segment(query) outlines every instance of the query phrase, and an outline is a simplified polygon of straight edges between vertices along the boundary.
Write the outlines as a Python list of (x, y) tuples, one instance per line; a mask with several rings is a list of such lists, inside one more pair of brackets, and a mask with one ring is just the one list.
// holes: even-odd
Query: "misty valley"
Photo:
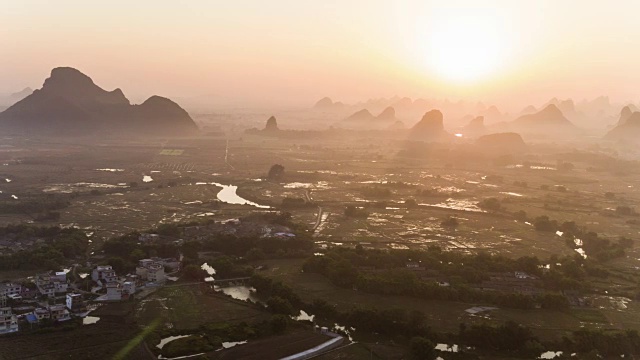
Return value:
[(153, 96), (140, 105), (132, 105), (121, 90), (106, 91), (77, 69), (55, 67), (41, 89), (17, 94), (0, 116), (0, 358), (229, 359), (587, 359), (632, 357), (640, 352), (640, 249), (636, 240), (640, 231), (640, 218), (635, 208), (640, 196), (640, 163), (637, 159), (640, 112), (635, 104), (617, 104), (604, 97), (582, 102), (554, 99), (512, 115), (486, 104), (396, 97), (349, 104), (325, 98), (306, 108), (269, 111), (238, 109), (226, 112), (188, 111), (169, 98)]

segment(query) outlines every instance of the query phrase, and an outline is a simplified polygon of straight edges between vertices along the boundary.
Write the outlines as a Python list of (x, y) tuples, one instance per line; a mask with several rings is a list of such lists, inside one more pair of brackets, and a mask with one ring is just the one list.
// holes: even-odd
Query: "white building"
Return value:
[(36, 277), (36, 285), (39, 291), (43, 296), (52, 297), (57, 293), (66, 293), (68, 289), (68, 284), (66, 281), (66, 273), (63, 281), (59, 281), (63, 278), (53, 275), (45, 274), (41, 274)]
[(9, 297), (17, 295), (19, 296), (20, 295), (22, 290), (22, 286), (20, 284), (10, 283), (1, 283), (0, 286), (0, 297)]
[(96, 282), (101, 281), (107, 283), (113, 282), (117, 281), (117, 276), (115, 272), (112, 267), (113, 266), (107, 265), (98, 265), (92, 272), (92, 280)]
[(136, 274), (142, 278), (149, 282), (160, 283), (165, 281), (166, 279), (164, 271), (164, 266), (160, 263), (152, 259), (143, 259), (139, 260), (139, 264), (136, 268)]
[(52, 281), (65, 282), (67, 281), (67, 273), (65, 272), (55, 272), (55, 274), (51, 276)]
[(122, 287), (119, 283), (115, 282), (111, 282), (106, 284), (107, 293), (106, 296), (106, 300), (111, 301), (118, 301), (122, 300), (122, 291), (123, 291)]
[(68, 293), (66, 296), (66, 307), (71, 311), (76, 311), (81, 309), (84, 307), (84, 303), (83, 298), (81, 294), (72, 293)]
[(12, 309), (10, 307), (6, 307), (6, 300), (4, 296), (0, 296), (0, 335), (4, 334), (17, 332), (19, 330), (17, 316), (12, 313)]

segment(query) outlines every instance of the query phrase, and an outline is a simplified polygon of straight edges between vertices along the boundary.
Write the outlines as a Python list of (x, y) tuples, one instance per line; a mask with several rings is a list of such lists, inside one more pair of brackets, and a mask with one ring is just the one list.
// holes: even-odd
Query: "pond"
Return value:
[(557, 357), (561, 357), (563, 353), (562, 351), (555, 352), (553, 351), (547, 351), (543, 353), (542, 353), (538, 359), (553, 359)]
[(290, 317), (294, 320), (299, 321), (309, 321), (313, 322), (315, 317), (315, 315), (311, 315), (307, 314), (304, 310), (300, 310), (300, 314), (298, 316), (294, 316)]
[(246, 339), (245, 341), (231, 342), (223, 342), (222, 345), (223, 348), (226, 349), (239, 345), (245, 344), (247, 343)]
[(254, 303), (261, 303), (261, 300), (256, 296), (255, 292), (255, 288), (247, 286), (241, 285), (236, 286), (220, 287), (214, 287), (215, 292), (221, 292), (235, 299), (244, 301), (248, 300)]
[(192, 335), (178, 335), (176, 336), (171, 336), (161, 339), (160, 343), (157, 345), (155, 346), (160, 349), (161, 349), (168, 343), (178, 339), (183, 338), (189, 337)]
[(232, 185), (226, 185), (214, 182), (210, 183), (202, 182), (197, 182), (196, 185), (212, 185), (223, 188), (217, 193), (217, 199), (225, 203), (235, 205), (249, 205), (258, 208), (267, 209), (271, 208), (269, 206), (257, 204), (257, 203), (247, 200), (239, 196), (237, 193), (238, 186)]

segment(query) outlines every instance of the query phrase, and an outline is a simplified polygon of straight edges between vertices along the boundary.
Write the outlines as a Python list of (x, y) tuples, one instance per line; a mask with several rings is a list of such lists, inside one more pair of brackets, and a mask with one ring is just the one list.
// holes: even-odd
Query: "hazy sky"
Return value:
[(305, 105), (327, 95), (337, 100), (352, 101), (391, 96), (466, 98), (506, 104), (540, 103), (553, 96), (579, 99), (606, 94), (621, 100), (640, 100), (640, 27), (637, 22), (640, 6), (639, 0), (494, 0), (472, 1), (292, 0), (174, 1), (148, 0), (99, 2), (95, 1), (0, 0), (0, 93), (14, 92), (26, 86), (40, 87), (52, 68), (58, 66), (74, 66), (93, 78), (96, 83), (109, 90), (119, 86), (132, 99), (138, 101), (153, 94), (175, 97), (197, 97), (214, 99), (216, 104)]

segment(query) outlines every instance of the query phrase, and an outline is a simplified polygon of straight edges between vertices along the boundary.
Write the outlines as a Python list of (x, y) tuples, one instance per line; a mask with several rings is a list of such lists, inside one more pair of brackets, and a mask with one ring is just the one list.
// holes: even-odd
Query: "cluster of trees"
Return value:
[(377, 186), (372, 186), (364, 187), (359, 190), (362, 195), (366, 197), (378, 198), (383, 197), (389, 197), (393, 194), (391, 190), (388, 188), (376, 185)]
[(440, 191), (437, 189), (417, 189), (415, 193), (415, 196), (419, 198), (437, 198), (450, 197), (454, 197), (458, 196), (458, 193), (454, 192), (448, 192)]
[(0, 214), (27, 214), (36, 218), (42, 218), (42, 214), (46, 214), (60, 210), (70, 206), (69, 198), (73, 195), (60, 196), (56, 195), (48, 194), (47, 195), (31, 196), (27, 197), (20, 196), (20, 198), (0, 201)]
[[(337, 286), (348, 288), (357, 288), (361, 291), (378, 294), (411, 296), (427, 299), (434, 299), (451, 301), (484, 302), (511, 308), (532, 309), (537, 303), (548, 309), (565, 310), (569, 307), (567, 300), (556, 292), (567, 290), (584, 290), (588, 285), (586, 275), (606, 277), (608, 273), (591, 260), (583, 259), (578, 256), (561, 258), (555, 256), (550, 259), (551, 264), (543, 272), (540, 260), (535, 257), (523, 257), (514, 259), (483, 253), (472, 255), (448, 252), (442, 252), (438, 247), (432, 247), (428, 251), (408, 250), (399, 250), (388, 252), (378, 250), (350, 249), (335, 248), (328, 251), (323, 257), (309, 257), (302, 267), (305, 272), (319, 273), (325, 276)], [(488, 280), (490, 273), (511, 273), (521, 271), (541, 278), (541, 288), (549, 292), (543, 295), (537, 296), (491, 291), (481, 291), (476, 285)], [(430, 276), (445, 277), (451, 286), (440, 287), (434, 280), (424, 280), (418, 276), (416, 272), (405, 268), (408, 261), (417, 262), (429, 272)]]
[(269, 180), (273, 180), (275, 181), (280, 180), (284, 177), (285, 171), (285, 167), (279, 164), (275, 164), (273, 165), (272, 165), (268, 172), (267, 177)]
[(314, 207), (317, 205), (316, 204), (312, 202), (308, 202), (303, 198), (297, 198), (285, 197), (282, 201), (281, 205), (283, 209), (290, 209), (303, 208)]
[[(541, 273), (537, 267), (538, 260), (534, 258), (524, 258), (513, 260), (491, 255), (464, 255), (433, 251), (421, 253), (409, 250), (405, 251), (383, 252), (375, 250), (365, 250), (335, 249), (320, 257), (311, 257), (302, 266), (305, 272), (319, 273), (325, 276), (336, 285), (375, 294), (411, 296), (426, 299), (473, 302), (486, 302), (509, 308), (531, 309), (541, 300), (531, 296), (514, 293), (507, 293), (483, 291), (469, 286), (470, 284), (479, 283), (488, 278), (487, 271), (503, 271), (530, 270), (535, 273)], [(415, 271), (407, 270), (405, 265), (408, 258), (415, 260), (420, 259), (421, 265), (453, 279), (451, 286), (442, 287), (434, 281), (424, 281), (417, 276)], [(387, 269), (387, 271), (361, 271), (360, 267), (368, 268)]]
[(597, 233), (590, 231), (583, 227), (579, 227), (574, 221), (566, 221), (560, 224), (556, 220), (552, 220), (547, 216), (539, 216), (533, 220), (534, 227), (537, 231), (546, 232), (553, 232), (560, 231), (565, 239), (566, 245), (573, 249), (582, 248), (589, 257), (593, 257), (599, 261), (604, 261), (625, 256), (625, 250), (633, 246), (633, 240), (621, 236), (615, 243), (608, 239), (600, 238)]
[[(425, 314), (417, 310), (395, 309), (375, 309), (355, 305), (347, 309), (340, 309), (323, 299), (316, 299), (311, 303), (304, 303), (292, 289), (279, 281), (256, 275), (252, 279), (252, 284), (257, 290), (258, 295), (270, 298), (268, 305), (273, 312), (288, 313), (292, 309), (302, 309), (316, 316), (317, 321), (331, 323), (337, 321), (343, 326), (357, 328), (359, 333), (373, 333), (403, 339), (409, 348), (409, 355), (416, 359), (434, 359), (438, 353), (433, 350), (436, 342), (454, 342), (464, 347), (471, 347), (477, 350), (528, 358), (539, 357), (541, 353), (549, 349), (561, 350), (567, 353), (576, 353), (580, 356), (591, 354), (597, 354), (606, 358), (632, 355), (640, 352), (640, 337), (636, 331), (620, 331), (580, 329), (559, 341), (551, 343), (542, 343), (529, 328), (511, 321), (498, 325), (480, 324), (469, 325), (461, 323), (457, 334), (435, 333), (428, 324)], [(556, 294), (548, 294), (543, 297), (542, 304), (544, 308), (566, 309), (568, 305), (564, 297)], [(522, 264), (535, 265), (531, 258), (516, 260)], [(397, 273), (398, 278), (403, 278), (406, 274)], [(494, 266), (504, 266), (496, 264), (503, 262), (499, 260)], [(487, 258), (477, 261), (486, 262)]]
[(458, 227), (459, 225), (459, 221), (454, 217), (448, 217), (448, 218), (444, 220), (441, 222), (441, 226), (445, 228), (449, 228), (454, 229)]
[(267, 304), (268, 310), (277, 314), (291, 315), (298, 314), (300, 309), (304, 306), (302, 299), (298, 296), (292, 288), (276, 280), (256, 274), (254, 274), (248, 283), (254, 288), (261, 297), (267, 299)]
[(29, 269), (56, 269), (68, 263), (69, 261), (85, 254), (88, 246), (88, 239), (85, 233), (81, 229), (69, 228), (63, 229), (59, 227), (37, 227), (25, 225), (11, 225), (6, 227), (0, 228), (0, 235), (11, 236), (17, 239), (24, 239), (33, 238), (44, 239), (45, 243), (41, 245), (35, 245), (31, 250), (23, 250), (12, 254), (0, 256), (0, 269), (4, 270)]
[(628, 206), (622, 205), (616, 207), (616, 214), (620, 215), (621, 216), (635, 216), (638, 214), (637, 213), (634, 208)]
[(348, 205), (345, 209), (343, 214), (347, 217), (352, 218), (364, 218), (366, 219), (369, 215), (369, 214), (366, 210), (358, 208), (352, 205)]
[(125, 273), (134, 271), (138, 260), (152, 257), (175, 258), (179, 258), (180, 252), (179, 246), (171, 242), (167, 243), (151, 244), (141, 244), (138, 240), (140, 233), (133, 232), (128, 234), (107, 240), (103, 245), (102, 249), (107, 257), (107, 261), (114, 269), (118, 273)]
[[(619, 358), (623, 355), (631, 358), (640, 353), (640, 337), (637, 331), (633, 330), (620, 331), (614, 330), (609, 330), (581, 329), (573, 332), (570, 338), (565, 337), (559, 346), (567, 350), (567, 352), (575, 352), (581, 355), (592, 354), (596, 354), (606, 358)], [(600, 358), (595, 356), (592, 358)]]
[(495, 326), (484, 324), (475, 324), (468, 327), (461, 323), (458, 335), (459, 340), (462, 344), (476, 348), (494, 351), (505, 352), (520, 356), (535, 356), (536, 359), (545, 349), (533, 335), (531, 330), (514, 322), (510, 321), (501, 325)]
[(487, 198), (482, 200), (478, 203), (478, 207), (482, 209), (493, 211), (499, 211), (502, 207), (499, 200), (497, 198), (491, 197), (492, 198)]

